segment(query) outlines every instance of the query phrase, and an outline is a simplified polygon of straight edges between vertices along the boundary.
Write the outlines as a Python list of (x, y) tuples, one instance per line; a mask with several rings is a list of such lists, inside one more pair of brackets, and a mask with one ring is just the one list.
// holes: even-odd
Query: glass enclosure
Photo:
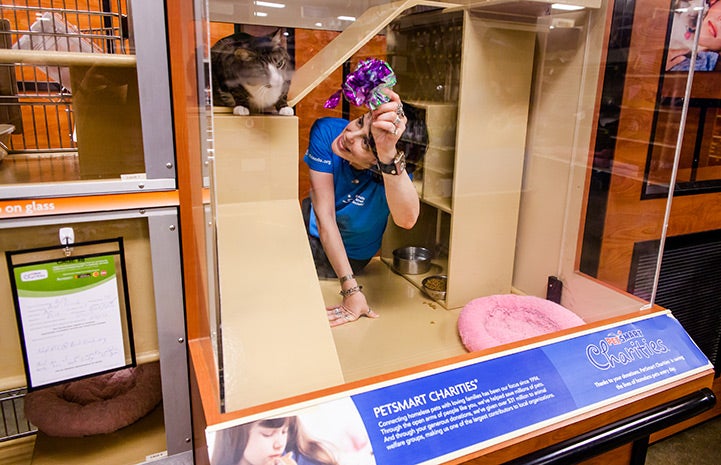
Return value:
[(0, 98), (0, 137), (2, 161), (0, 165), (0, 198), (33, 197), (175, 188), (175, 171), (170, 116), (169, 81), (167, 77), (167, 52), (163, 28), (152, 27), (163, 19), (164, 12), (154, 3), (129, 0), (68, 2), (56, 0), (26, 0), (0, 5), (0, 61), (3, 76)]
[[(212, 96), (212, 119), (202, 131), (212, 134), (208, 154), (210, 195), (209, 222), (214, 240), (208, 244), (208, 257), (218, 277), (213, 283), (214, 335), (223, 410), (233, 411), (338, 385), (436, 363), (468, 352), (468, 342), (459, 335), (458, 317), (469, 304), (487, 296), (533, 296), (554, 301), (587, 323), (641, 311), (655, 305), (670, 308), (714, 364), (721, 333), (719, 317), (707, 305), (718, 286), (708, 268), (718, 266), (719, 218), (716, 178), (719, 92), (713, 85), (718, 54), (712, 36), (715, 4), (653, 0), (621, 2), (587, 0), (562, 4), (522, 2), (390, 2), (239, 2), (208, 0), (203, 95)], [(368, 109), (345, 100), (332, 109), (325, 102), (370, 57), (388, 62), (397, 80), (393, 89), (418, 118), (406, 126), (402, 141), (420, 126), (428, 129), (425, 155), (407, 164), (420, 207), (413, 227), (399, 227), (390, 218), (377, 251), (355, 278), (376, 318), (364, 317), (329, 329), (332, 311), (344, 302), (338, 279), (318, 279), (302, 200), (320, 195), (317, 170), (308, 161), (311, 128), (318, 119), (328, 117), (360, 122)], [(273, 37), (280, 30), (277, 46), (287, 51), (290, 68), (287, 104), (293, 115), (283, 114), (273, 101), (245, 116), (219, 97), (212, 54), (221, 39), (236, 34)], [(394, 252), (408, 246), (424, 248), (432, 253), (431, 265), (419, 273), (403, 271)], [(515, 331), (513, 314), (493, 323), (500, 344), (524, 339), (529, 334)], [(443, 293), (434, 295), (424, 284), (425, 278), (443, 276)]]

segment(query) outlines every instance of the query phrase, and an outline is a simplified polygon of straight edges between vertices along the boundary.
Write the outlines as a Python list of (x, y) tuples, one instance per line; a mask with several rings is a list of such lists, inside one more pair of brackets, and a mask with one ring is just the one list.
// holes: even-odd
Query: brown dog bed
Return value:
[(162, 396), (159, 362), (153, 362), (135, 367), (42, 389), (28, 393), (25, 397), (25, 414), (27, 419), (41, 431), (49, 436), (68, 437), (77, 437), (110, 433), (133, 423), (150, 412), (160, 403)]

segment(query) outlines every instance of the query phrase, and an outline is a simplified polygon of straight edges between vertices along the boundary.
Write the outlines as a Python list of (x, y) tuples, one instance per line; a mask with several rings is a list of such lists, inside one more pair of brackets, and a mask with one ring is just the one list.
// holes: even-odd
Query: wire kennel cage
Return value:
[(0, 422), (0, 442), (16, 439), (35, 434), (38, 429), (25, 418), (23, 406), (24, 397), (26, 393), (26, 389), (14, 389), (0, 392), (0, 418), (2, 418), (2, 422)]
[(73, 84), (69, 69), (64, 63), (75, 54), (132, 54), (129, 39), (126, 2), (122, 0), (32, 0), (17, 1), (0, 5), (0, 96), (0, 157), (8, 156), (0, 170), (0, 183), (59, 181), (77, 179), (77, 141), (75, 132), (76, 116), (73, 109)]

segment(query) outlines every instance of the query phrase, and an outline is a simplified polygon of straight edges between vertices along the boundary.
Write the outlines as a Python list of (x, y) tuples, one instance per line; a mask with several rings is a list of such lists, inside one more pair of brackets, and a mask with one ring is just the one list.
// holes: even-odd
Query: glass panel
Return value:
[[(148, 43), (148, 23), (158, 20), (150, 14), (155, 2), (142, 4), (137, 20), (130, 14), (127, 0), (90, 0), (69, 4), (61, 0), (25, 1), (1, 5), (0, 10), (0, 71), (3, 76), (0, 92), (0, 138), (3, 160), (0, 166), (0, 197), (34, 196), (133, 190), (174, 187), (174, 182), (154, 180), (174, 177), (172, 149), (153, 151), (158, 140), (168, 141), (170, 126), (162, 126), (170, 116), (154, 118), (155, 131), (144, 139), (141, 117), (151, 126), (148, 110), (161, 115), (169, 106), (167, 87), (157, 95), (146, 96), (142, 105), (140, 95), (151, 91), (153, 84), (139, 78), (138, 70), (145, 66), (142, 62), (159, 47)], [(161, 85), (168, 82), (162, 74), (155, 81)], [(155, 61), (155, 72), (163, 71)], [(162, 55), (165, 45), (159, 42)], [(144, 53), (136, 53), (137, 45)]]
[[(211, 66), (213, 108), (210, 192), (217, 243), (217, 319), (221, 391), (227, 412), (331, 386), (419, 366), (467, 353), (471, 344), (464, 336), (458, 319), (466, 309), (488, 304), (490, 296), (546, 298), (563, 306), (577, 324), (638, 312), (654, 301), (662, 247), (670, 223), (668, 186), (711, 179), (714, 165), (715, 109), (706, 96), (685, 97), (689, 71), (664, 71), (674, 10), (667, 0), (638, 0), (621, 4), (587, 1), (570, 11), (539, 2), (471, 2), (463, 8), (445, 9), (421, 4), (400, 12), (387, 2), (353, 2), (353, 12), (331, 2), (254, 3), (240, 7), (226, 1), (209, 0), (209, 45), (217, 50), (223, 37), (250, 42), (252, 37), (276, 37), (294, 71), (288, 75), (287, 102), (294, 115), (283, 115), (283, 99), (252, 102), (251, 78), (239, 71), (236, 83), (243, 82), (248, 115), (220, 93), (224, 70)], [(427, 130), (424, 155), (406, 166), (420, 206), (415, 224), (407, 228), (391, 214), (378, 248), (354, 278), (364, 299), (359, 303), (338, 295), (346, 286), (315, 265), (314, 252), (335, 253), (317, 231), (316, 208), (309, 215), (306, 197), (321, 203), (330, 191), (333, 207), (339, 190), (338, 172), (329, 179), (313, 158), (322, 151), (312, 125), (321, 117), (342, 118), (327, 140), (328, 164), (348, 162), (353, 126), (367, 110), (344, 99), (332, 109), (325, 102), (370, 57), (386, 61), (398, 79), (392, 89), (400, 95), (409, 121), (400, 140), (410, 140)], [(396, 252), (404, 247), (424, 248), (433, 255), (427, 268), (408, 270)], [(506, 319), (498, 323), (497, 344), (522, 339)], [(442, 295), (423, 287), (426, 277), (445, 286)], [(390, 114), (380, 126), (390, 132), (397, 123)], [(354, 170), (348, 184), (360, 183), (364, 169)], [(697, 136), (677, 138), (685, 123)], [(350, 201), (365, 204), (371, 194), (352, 197)], [(394, 188), (383, 174), (383, 195)], [(675, 235), (691, 232), (674, 225), (668, 231)], [(609, 32), (604, 30), (608, 12), (613, 19)], [(344, 242), (342, 256), (354, 258)], [(344, 323), (329, 330), (328, 323)]]
[[(652, 296), (661, 238), (665, 232), (664, 225), (671, 219), (666, 217), (670, 186), (690, 186), (707, 165), (700, 149), (709, 143), (701, 143), (706, 110), (698, 105), (706, 99), (685, 98), (689, 79), (688, 64), (671, 64), (675, 60), (688, 60), (693, 43), (695, 24), (689, 25), (688, 11), (694, 11), (694, 5), (685, 5), (684, 13), (676, 9), (664, 9), (665, 2), (635, 1), (632, 7), (615, 9), (609, 48), (609, 59), (605, 67), (607, 79), (603, 89), (601, 113), (596, 131), (597, 135), (581, 255), (581, 270), (618, 288), (648, 299)], [(653, 34), (645, 35), (640, 32), (645, 25), (666, 24), (666, 28), (655, 27)], [(653, 8), (654, 14), (646, 19), (633, 13), (643, 8)]]

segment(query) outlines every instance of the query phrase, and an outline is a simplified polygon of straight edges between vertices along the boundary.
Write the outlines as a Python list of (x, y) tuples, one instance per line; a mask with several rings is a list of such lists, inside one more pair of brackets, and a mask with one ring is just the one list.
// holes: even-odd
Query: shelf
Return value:
[(422, 280), (430, 276), (439, 275), (447, 275), (448, 265), (447, 258), (434, 258), (431, 262), (431, 266), (428, 272), (414, 275), (401, 273), (395, 270), (393, 267), (392, 259), (382, 257), (381, 260), (396, 274), (402, 277), (412, 284), (422, 292), (424, 297), (428, 299), (433, 300), (445, 307), (445, 300), (438, 300), (432, 298), (423, 292)]
[(436, 197), (424, 197), (420, 200), (425, 203), (447, 213), (452, 214), (452, 207), (450, 198)]
[(46, 51), (13, 50), (12, 49), (0, 49), (0, 63), (9, 64), (20, 64), (39, 65), (72, 67), (77, 66), (98, 66), (127, 68), (136, 66), (136, 57), (131, 55), (89, 53), (76, 52)]

